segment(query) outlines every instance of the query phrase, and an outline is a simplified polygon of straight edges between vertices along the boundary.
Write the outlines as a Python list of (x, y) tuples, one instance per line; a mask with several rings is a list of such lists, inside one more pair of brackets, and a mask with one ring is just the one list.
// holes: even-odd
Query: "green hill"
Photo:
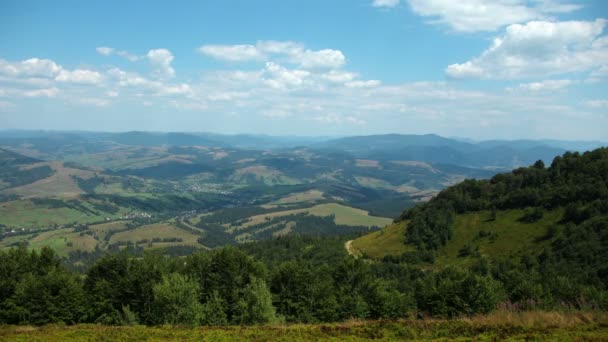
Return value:
[(548, 168), (540, 161), (530, 167), (517, 169), (509, 173), (499, 174), (488, 180), (466, 180), (444, 190), (427, 203), (405, 211), (393, 225), (354, 240), (351, 244), (351, 253), (385, 261), (404, 262), (429, 266), (436, 269), (452, 266), (479, 268), (505, 267), (505, 271), (517, 270), (522, 273), (529, 273), (537, 282), (544, 283), (543, 277), (552, 277), (552, 281), (566, 274), (560, 281), (568, 281), (572, 287), (594, 284), (603, 289), (608, 282), (608, 267), (605, 262), (608, 258), (608, 147), (584, 153), (569, 153), (556, 157)]

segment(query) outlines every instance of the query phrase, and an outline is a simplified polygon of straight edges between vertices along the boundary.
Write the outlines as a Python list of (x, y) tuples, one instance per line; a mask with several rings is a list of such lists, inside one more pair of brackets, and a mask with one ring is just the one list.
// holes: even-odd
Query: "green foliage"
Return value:
[[(197, 283), (186, 276), (176, 273), (171, 273), (163, 277), (163, 281), (153, 286), (153, 303), (152, 307), (154, 323), (158, 324), (185, 325), (198, 325), (203, 319), (203, 306), (199, 303), (200, 291)], [(210, 311), (205, 313), (212, 314)]]
[(463, 314), (470, 315), (483, 313), (487, 313), (495, 309), (497, 304), (504, 299), (502, 290), (499, 283), (487, 276), (480, 276), (453, 268), (447, 268), (425, 278), (417, 282), (417, 295), (418, 307), (432, 315), (446, 317), (455, 317)]
[(275, 323), (279, 321), (275, 309), (272, 304), (271, 294), (264, 280), (254, 277), (252, 277), (249, 283), (244, 289), (242, 297), (236, 304), (239, 309), (237, 314), (233, 318), (234, 323), (241, 324), (260, 324)]
[(446, 244), (452, 235), (452, 226), (455, 216), (455, 212), (453, 204), (446, 200), (434, 200), (427, 205), (414, 208), (407, 212), (403, 219), (410, 219), (407, 231), (406, 240), (424, 250), (435, 250)]
[(226, 304), (223, 310), (229, 322), (235, 322), (240, 313), (241, 308), (243, 291), (250, 283), (254, 279), (264, 279), (266, 275), (266, 270), (264, 265), (245, 254), (241, 251), (231, 247), (227, 247), (208, 253), (198, 252), (186, 258), (185, 263), (185, 273), (198, 283), (201, 289), (200, 298), (200, 302), (204, 304), (208, 299), (218, 295)]

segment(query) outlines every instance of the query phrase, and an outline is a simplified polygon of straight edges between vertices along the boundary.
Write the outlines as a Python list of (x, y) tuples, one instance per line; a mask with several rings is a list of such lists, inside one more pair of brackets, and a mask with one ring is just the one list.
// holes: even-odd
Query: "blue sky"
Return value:
[(510, 0), (449, 0), (217, 1), (167, 2), (153, 1), (18, 1), (0, 2), (0, 129), (205, 131), (223, 133), (257, 133), (279, 135), (349, 135), (391, 133), (427, 133), (483, 139), (548, 138), (593, 140), (608, 140), (608, 3), (604, 1)]

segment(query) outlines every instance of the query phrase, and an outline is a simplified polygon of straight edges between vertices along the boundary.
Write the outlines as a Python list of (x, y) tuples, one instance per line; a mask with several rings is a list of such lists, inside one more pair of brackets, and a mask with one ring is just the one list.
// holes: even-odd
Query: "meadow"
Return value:
[[(521, 218), (526, 214), (524, 209), (496, 211), (496, 217), (491, 218), (491, 211), (486, 210), (457, 215), (454, 224), (453, 236), (445, 245), (438, 249), (435, 264), (438, 268), (449, 265), (468, 265), (474, 260), (466, 257), (474, 254), (491, 258), (505, 256), (517, 257), (523, 252), (531, 250), (540, 250), (550, 242), (544, 238), (550, 227), (558, 225), (564, 211), (560, 209), (546, 211), (541, 219), (533, 224), (522, 222)], [(408, 222), (403, 221), (353, 240), (350, 251), (354, 256), (363, 256), (374, 259), (380, 259), (388, 255), (399, 256), (407, 252), (415, 251), (417, 247), (404, 241)], [(471, 255), (463, 255), (465, 249), (470, 250)]]
[(437, 319), (413, 319), (390, 321), (368, 321), (352, 320), (341, 323), (323, 324), (284, 324), (245, 326), (199, 327), (175, 326), (109, 326), (89, 324), (83, 324), (71, 326), (60, 325), (34, 326), (0, 326), (0, 340), (7, 341), (166, 341), (172, 340), (185, 341), (374, 341), (410, 340), (415, 341), (497, 341), (608, 341), (608, 315), (604, 312), (514, 312), (507, 310), (500, 310), (492, 314), (451, 320)]

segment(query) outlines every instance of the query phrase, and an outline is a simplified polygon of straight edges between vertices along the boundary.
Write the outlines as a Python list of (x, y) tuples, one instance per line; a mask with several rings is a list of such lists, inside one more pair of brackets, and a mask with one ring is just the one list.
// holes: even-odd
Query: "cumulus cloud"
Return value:
[(328, 72), (321, 75), (322, 78), (331, 82), (339, 83), (343, 83), (348, 82), (352, 80), (357, 77), (357, 74), (352, 72), (342, 71), (332, 70)]
[(546, 19), (551, 13), (566, 13), (581, 9), (580, 5), (564, 3), (554, 0), (539, 0), (535, 1), (515, 0), (461, 0), (457, 1), (445, 0), (408, 0), (409, 4), (413, 12), (419, 15), (431, 18), (429, 22), (447, 26), (456, 31), (463, 32), (494, 31), (500, 28), (511, 24), (522, 23), (532, 20)]
[(515, 91), (515, 90), (532, 91), (553, 91), (565, 88), (572, 84), (574, 82), (571, 80), (564, 79), (562, 80), (547, 80), (535, 82), (525, 83), (519, 84), (517, 88), (508, 88), (508, 90)]
[(158, 96), (172, 96), (176, 95), (181, 96), (187, 96), (192, 95), (193, 90), (189, 84), (183, 83), (176, 84), (168, 83), (157, 80), (152, 80), (133, 72), (127, 72), (117, 68), (113, 68), (108, 70), (107, 74), (114, 84), (120, 87), (132, 89), (138, 92), (146, 92)]
[(608, 78), (608, 65), (604, 65), (592, 71), (590, 75), (589, 76), (588, 81), (593, 82), (597, 82), (602, 80), (603, 79)]
[(315, 51), (307, 50), (302, 53), (294, 57), (299, 63), (303, 68), (338, 68), (345, 64), (345, 57), (342, 52), (338, 50), (328, 49), (322, 49), (324, 50)]
[(372, 6), (375, 7), (393, 8), (399, 5), (400, 1), (401, 0), (373, 0), (372, 2)]
[(108, 47), (105, 46), (101, 47), (97, 47), (96, 50), (99, 54), (106, 56), (116, 55), (126, 59), (132, 62), (138, 61), (141, 57), (124, 50), (117, 50), (111, 47)]
[(344, 65), (346, 61), (344, 54), (340, 50), (330, 49), (326, 49), (316, 50), (306, 49), (303, 44), (290, 41), (259, 41), (254, 45), (249, 44), (229, 45), (203, 45), (197, 50), (202, 54), (217, 59), (230, 62), (261, 61), (273, 61), (285, 62), (298, 65), (302, 68), (308, 69), (327, 68), (338, 68)]
[(31, 58), (23, 61), (13, 63), (0, 59), (0, 74), (12, 77), (30, 77), (49, 78), (53, 78), (61, 72), (62, 68), (57, 64), (54, 61), (46, 59)]
[(273, 62), (267, 62), (264, 71), (264, 82), (269, 86), (276, 89), (286, 90), (287, 89), (303, 85), (311, 74), (305, 70), (291, 70)]
[(22, 96), (29, 97), (50, 97), (48, 98), (56, 97), (59, 92), (59, 89), (55, 88), (47, 88), (43, 89), (40, 89), (26, 90), (22, 92)]
[(584, 102), (584, 105), (588, 107), (597, 109), (604, 108), (608, 108), (608, 100), (589, 100)]
[(206, 45), (199, 47), (198, 51), (203, 54), (213, 58), (226, 61), (238, 62), (261, 59), (262, 55), (258, 48), (252, 45), (241, 44), (243, 45)]
[(162, 77), (175, 77), (175, 72), (171, 65), (174, 58), (173, 54), (169, 50), (162, 48), (158, 49), (153, 49), (148, 52), (146, 56), (152, 65), (156, 68), (156, 72)]
[(67, 82), (79, 84), (98, 84), (102, 82), (103, 78), (99, 72), (90, 70), (82, 69), (77, 69), (73, 71), (65, 70), (61, 70), (59, 74), (55, 79), (60, 82)]
[(367, 80), (365, 81), (361, 80), (357, 80), (359, 81), (354, 81), (346, 82), (344, 85), (349, 88), (370, 88), (379, 86), (382, 83), (378, 80)]
[(96, 49), (97, 53), (98, 53), (105, 56), (110, 56), (114, 51), (114, 49), (110, 47), (97, 47)]
[(600, 36), (608, 20), (598, 19), (594, 21), (566, 21), (562, 22), (532, 21), (525, 24), (514, 24), (507, 27), (506, 31), (502, 36), (495, 38), (492, 45), (479, 56), (463, 63), (449, 65), (445, 72), (452, 78), (512, 79), (547, 76), (577, 72), (584, 72), (602, 66), (608, 58), (608, 41), (605, 36)]
[(340, 124), (361, 125), (365, 125), (367, 122), (364, 120), (351, 116), (343, 116), (331, 113), (321, 115), (312, 117), (312, 120), (324, 123), (331, 124)]

